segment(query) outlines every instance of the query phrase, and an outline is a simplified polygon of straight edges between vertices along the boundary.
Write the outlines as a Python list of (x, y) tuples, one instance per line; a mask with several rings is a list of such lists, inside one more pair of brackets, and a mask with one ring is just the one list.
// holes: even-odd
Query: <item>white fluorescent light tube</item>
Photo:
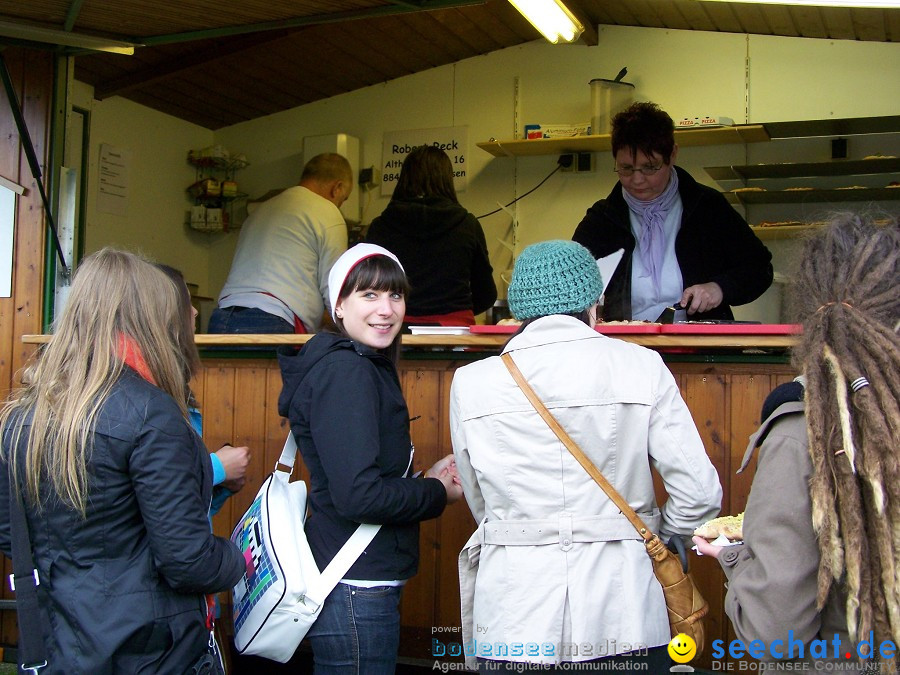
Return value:
[(551, 43), (555, 44), (559, 42), (575, 42), (584, 30), (583, 25), (571, 13), (560, 0), (509, 0), (512, 5)]
[(74, 47), (91, 50), (133, 55), (135, 44), (60, 30), (0, 20), (0, 36), (27, 41)]
[[(900, 8), (900, 0), (718, 0), (720, 1), (737, 2), (759, 4), (771, 4), (784, 5), (833, 7), (850, 8), (868, 8), (885, 9)], [(715, 0), (704, 0), (707, 1), (717, 1)]]

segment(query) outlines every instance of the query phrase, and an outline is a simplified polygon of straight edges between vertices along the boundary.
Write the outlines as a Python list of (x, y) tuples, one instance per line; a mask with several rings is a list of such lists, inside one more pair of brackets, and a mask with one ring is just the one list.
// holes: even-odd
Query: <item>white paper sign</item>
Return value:
[(107, 144), (101, 144), (100, 149), (98, 196), (98, 211), (118, 215), (127, 215), (128, 203), (130, 152)]
[(464, 191), (467, 185), (468, 126), (386, 132), (383, 137), (383, 150), (381, 172), (381, 192), (383, 197), (392, 195), (401, 171), (402, 164), (406, 157), (414, 148), (424, 145), (436, 146), (445, 151), (450, 158), (454, 175), (454, 187), (457, 192)]
[(16, 193), (11, 189), (0, 185), (0, 297), (11, 297), (11, 290), (14, 242), (14, 230), (16, 206)]

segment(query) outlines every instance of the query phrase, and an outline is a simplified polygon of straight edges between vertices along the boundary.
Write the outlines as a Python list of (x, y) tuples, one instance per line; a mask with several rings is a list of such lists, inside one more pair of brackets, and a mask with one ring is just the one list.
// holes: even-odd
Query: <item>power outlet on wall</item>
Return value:
[(358, 183), (363, 190), (369, 190), (374, 189), (377, 185), (375, 178), (375, 169), (374, 165), (369, 167), (360, 169), (358, 179)]
[(565, 153), (560, 155), (558, 162), (562, 167), (561, 172), (567, 172), (581, 173), (593, 171), (594, 167), (593, 154), (589, 152), (579, 152), (575, 153)]

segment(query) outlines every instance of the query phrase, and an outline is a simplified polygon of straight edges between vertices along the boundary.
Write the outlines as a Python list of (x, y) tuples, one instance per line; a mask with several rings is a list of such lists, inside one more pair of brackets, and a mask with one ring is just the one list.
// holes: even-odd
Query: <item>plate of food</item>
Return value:
[(708, 521), (699, 527), (694, 531), (694, 535), (702, 537), (710, 541), (713, 541), (723, 536), (730, 541), (743, 541), (743, 529), (744, 511), (736, 515), (731, 515), (721, 516)]
[(602, 334), (653, 334), (661, 332), (662, 324), (646, 321), (635, 321), (624, 320), (622, 321), (604, 321), (600, 322), (595, 325), (595, 330)]

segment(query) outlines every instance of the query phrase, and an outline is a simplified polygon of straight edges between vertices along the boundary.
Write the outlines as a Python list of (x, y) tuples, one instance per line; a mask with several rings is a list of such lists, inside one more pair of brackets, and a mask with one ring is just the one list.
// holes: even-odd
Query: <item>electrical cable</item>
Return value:
[[(563, 164), (560, 162), (553, 171), (550, 172), (543, 180), (530, 190), (511, 201), (503, 206), (485, 214), (476, 217), (478, 220), (494, 214), (506, 208), (527, 196), (539, 188), (553, 175), (558, 171), (563, 168)], [(568, 163), (571, 164), (571, 157)]]

